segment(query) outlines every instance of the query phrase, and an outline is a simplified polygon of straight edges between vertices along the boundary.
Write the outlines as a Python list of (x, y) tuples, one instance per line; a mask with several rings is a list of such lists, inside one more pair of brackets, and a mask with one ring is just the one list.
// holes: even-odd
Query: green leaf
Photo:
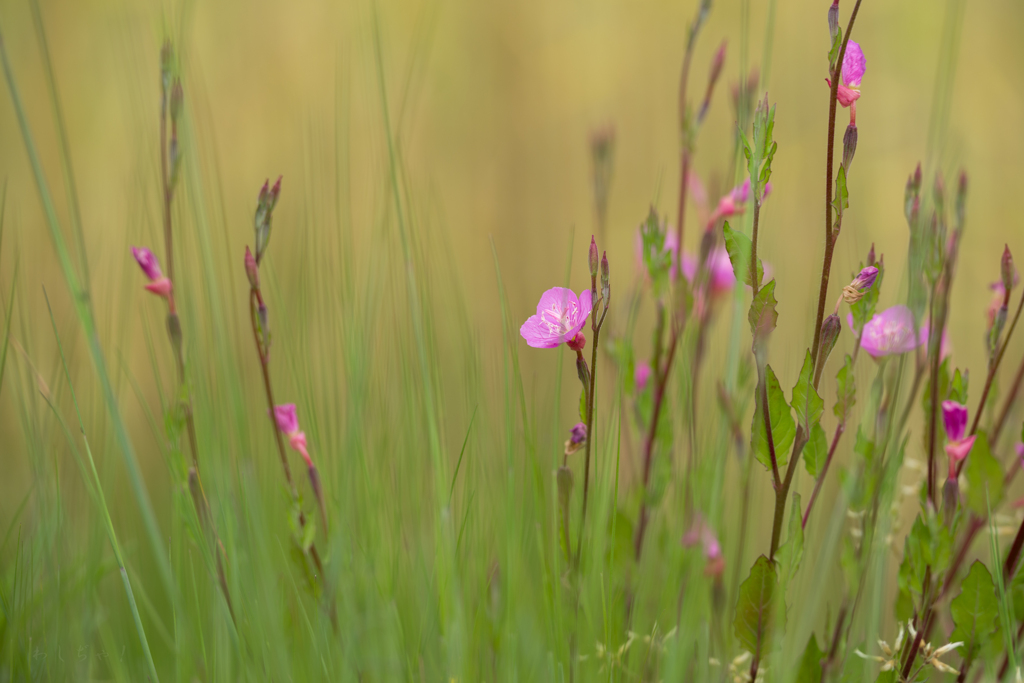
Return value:
[[(723, 227), (725, 244), (736, 279), (743, 282), (748, 286), (752, 286), (750, 267), (752, 244), (750, 238), (741, 232), (733, 230), (727, 221)], [(760, 287), (763, 277), (763, 266), (759, 258), (756, 265), (756, 272), (757, 286)]]
[(811, 430), (809, 439), (803, 450), (803, 458), (808, 474), (816, 479), (822, 471), (828, 455), (828, 445), (826, 435), (819, 422)]
[(834, 40), (828, 56), (830, 67), (830, 71), (834, 69), (842, 43), (842, 28), (840, 27)]
[(646, 219), (641, 225), (642, 253), (642, 259), (652, 284), (652, 288), (657, 298), (667, 285), (672, 259), (672, 253), (664, 248), (666, 237), (666, 227), (660, 219), (653, 206), (652, 206)]
[(579, 414), (581, 422), (586, 423), (587, 402), (586, 401), (586, 391), (581, 390), (581, 394), (579, 404)]
[(804, 363), (797, 382), (792, 391), (792, 406), (796, 414), (797, 420), (804, 428), (804, 433), (809, 434), (812, 426), (818, 424), (824, 411), (824, 402), (813, 386), (814, 364), (809, 350), (807, 350)]
[[(795, 423), (778, 380), (770, 366), (766, 366), (765, 373), (768, 395), (769, 413), (777, 463), (780, 468), (786, 464), (790, 447), (795, 437)], [(755, 410), (751, 428), (751, 448), (756, 458), (767, 468), (771, 469), (771, 461), (768, 446), (759, 387), (755, 389)]]
[(963, 473), (967, 483), (965, 495), (967, 507), (977, 514), (986, 516), (989, 502), (993, 508), (999, 504), (1003, 496), (1004, 473), (1000, 463), (991, 454), (987, 434), (980, 430), (967, 458)]
[(835, 198), (833, 202), (839, 216), (841, 217), (845, 209), (849, 207), (848, 200), (848, 195), (845, 170), (843, 166), (840, 166), (836, 177), (836, 187)]
[(962, 376), (959, 369), (956, 369), (950, 384), (949, 399), (965, 405), (968, 399), (968, 387), (969, 373), (965, 370)]
[(961, 593), (951, 601), (950, 610), (956, 628), (950, 638), (950, 642), (964, 642), (964, 646), (958, 652), (966, 662), (973, 661), (987, 641), (995, 634), (999, 621), (999, 610), (996, 597), (996, 587), (989, 571), (981, 562), (976, 560), (961, 585)]
[(854, 447), (854, 452), (862, 458), (867, 463), (872, 463), (875, 452), (875, 443), (869, 439), (865, 433), (862, 426), (858, 426)]
[(761, 344), (775, 328), (777, 324), (778, 314), (776, 310), (777, 301), (774, 295), (775, 285), (775, 280), (773, 279), (760, 289), (752, 301), (748, 313), (748, 321), (750, 325), (755, 349), (759, 348)]
[(784, 587), (788, 585), (798, 571), (803, 554), (804, 540), (801, 499), (798, 493), (793, 491), (790, 516), (787, 528), (787, 535), (785, 543), (778, 549), (778, 562), (782, 572), (781, 581)]
[(819, 648), (813, 632), (808, 641), (801, 659), (795, 683), (819, 683), (822, 679), (822, 672), (821, 661), (825, 656), (825, 652)]
[[(748, 577), (740, 586), (734, 623), (734, 635), (743, 647), (759, 660), (768, 650), (768, 644), (777, 621), (773, 612), (775, 591), (778, 583), (774, 564), (762, 554), (754, 563)], [(784, 626), (785, 614), (783, 609), (778, 622), (780, 626)]]
[(843, 423), (847, 421), (850, 412), (856, 401), (856, 387), (852, 357), (847, 353), (843, 367), (837, 372), (837, 399), (833, 411), (837, 418)]

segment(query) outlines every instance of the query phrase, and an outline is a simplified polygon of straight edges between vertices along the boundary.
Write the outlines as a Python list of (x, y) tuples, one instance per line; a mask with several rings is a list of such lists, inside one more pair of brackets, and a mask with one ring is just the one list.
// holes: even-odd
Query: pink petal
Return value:
[(167, 278), (162, 276), (157, 279), (145, 285), (145, 289), (153, 293), (166, 298), (169, 296), (172, 290), (172, 282)]
[(959, 462), (965, 459), (969, 453), (977, 436), (971, 436), (961, 441), (949, 443), (945, 448), (948, 456), (955, 462)]
[(642, 392), (646, 387), (652, 372), (651, 368), (648, 364), (644, 363), (636, 366), (634, 371), (635, 383), (637, 392)]
[(947, 400), (942, 403), (943, 418), (945, 429), (948, 439), (952, 442), (958, 442), (962, 440), (965, 432), (968, 420), (968, 410), (966, 406), (957, 402), (951, 400)]
[(295, 404), (279, 405), (274, 407), (274, 415), (275, 421), (279, 429), (284, 433), (290, 435), (298, 431), (299, 426), (297, 418), (297, 413)]
[(148, 248), (142, 247), (131, 247), (131, 253), (148, 279), (152, 281), (160, 278), (162, 274), (158, 261), (154, 254)]
[(866, 60), (860, 46), (857, 42), (850, 40), (847, 45), (842, 68), (842, 80), (845, 85), (855, 88), (860, 86), (861, 81), (866, 69)]

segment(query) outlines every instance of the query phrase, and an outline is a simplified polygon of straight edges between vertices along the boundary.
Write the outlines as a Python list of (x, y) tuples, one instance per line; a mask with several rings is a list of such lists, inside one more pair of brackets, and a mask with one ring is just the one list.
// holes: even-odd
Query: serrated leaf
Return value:
[(820, 683), (822, 679), (822, 672), (821, 661), (825, 656), (825, 652), (819, 648), (813, 632), (808, 641), (801, 659), (795, 683)]
[(980, 431), (967, 457), (963, 472), (967, 483), (965, 495), (967, 507), (977, 514), (987, 516), (989, 503), (994, 509), (1001, 501), (1003, 496), (1004, 474), (1001, 464), (992, 456), (986, 432)]
[(828, 444), (825, 432), (819, 422), (811, 430), (808, 441), (803, 450), (803, 455), (804, 463), (808, 473), (812, 477), (817, 478), (822, 471), (828, 455)]
[(956, 628), (950, 638), (950, 642), (961, 642), (965, 643), (958, 651), (966, 662), (973, 661), (987, 641), (995, 634), (999, 621), (999, 609), (996, 597), (996, 587), (990, 572), (980, 561), (976, 560), (961, 585), (961, 593), (950, 603), (950, 611)]
[[(765, 367), (765, 377), (768, 395), (769, 413), (776, 456), (778, 467), (783, 467), (788, 461), (789, 449), (795, 438), (795, 423), (778, 380), (770, 366)], [(756, 458), (767, 468), (771, 469), (771, 460), (768, 447), (759, 386), (755, 390), (755, 410), (751, 428), (751, 448)]]
[(836, 377), (837, 399), (833, 411), (837, 418), (843, 423), (847, 421), (850, 412), (856, 401), (856, 390), (853, 363), (851, 356), (847, 353), (843, 367), (838, 372)]
[[(741, 232), (733, 230), (726, 220), (723, 227), (723, 232), (725, 244), (736, 279), (743, 282), (748, 286), (752, 286), (750, 267), (752, 244), (750, 238)], [(762, 261), (758, 259), (756, 265), (756, 272), (757, 286), (760, 287), (763, 276), (763, 270)]]
[(813, 386), (814, 364), (809, 350), (807, 350), (804, 363), (797, 382), (792, 391), (792, 406), (796, 414), (797, 420), (804, 428), (804, 432), (809, 434), (812, 426), (818, 424), (824, 411), (824, 402)]
[(772, 632), (777, 624), (784, 628), (785, 618), (785, 610), (781, 612), (778, 620), (773, 613), (774, 598), (778, 580), (774, 564), (762, 554), (751, 567), (749, 577), (740, 585), (734, 622), (734, 635), (744, 648), (759, 660), (768, 650)]
[(748, 313), (748, 321), (751, 328), (755, 349), (759, 346), (775, 328), (777, 324), (778, 314), (776, 308), (778, 303), (774, 296), (775, 280), (773, 279), (760, 289), (752, 301)]
[(790, 516), (788, 523), (786, 540), (778, 551), (778, 562), (781, 569), (781, 579), (783, 586), (787, 586), (796, 574), (803, 556), (804, 540), (801, 500), (798, 493), (793, 491)]

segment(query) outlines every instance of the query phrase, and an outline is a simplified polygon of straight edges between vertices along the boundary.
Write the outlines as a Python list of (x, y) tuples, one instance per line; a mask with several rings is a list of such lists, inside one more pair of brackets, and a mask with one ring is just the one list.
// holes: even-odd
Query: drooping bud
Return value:
[(842, 328), (841, 323), (837, 314), (833, 313), (826, 317), (822, 324), (819, 348), (819, 358), (817, 368), (823, 368), (837, 341)]
[(955, 468), (951, 466), (951, 471), (950, 475), (945, 482), (943, 488), (943, 506), (942, 504), (944, 522), (947, 526), (951, 526), (953, 522), (959, 500), (959, 490), (958, 481), (955, 475)]
[(856, 150), (858, 137), (858, 131), (856, 126), (851, 123), (847, 128), (843, 140), (843, 160), (842, 165), (848, 174)]
[(592, 280), (596, 279), (598, 275), (599, 257), (595, 238), (593, 235), (588, 255), (588, 260), (589, 270)]
[(828, 11), (828, 21), (830, 36), (830, 44), (834, 44), (839, 34), (839, 0), (834, 0)]
[(252, 289), (257, 290), (260, 288), (258, 266), (248, 246), (246, 246), (244, 263), (247, 276)]
[(1015, 277), (1015, 269), (1011, 253), (1008, 248), (1008, 245), (1004, 245), (1004, 251), (1001, 260), (1001, 278), (1006, 298), (1008, 298), (1013, 286)]
[(853, 304), (860, 300), (864, 292), (872, 287), (877, 277), (879, 271), (877, 267), (873, 266), (867, 266), (861, 270), (855, 278), (843, 290), (843, 299), (849, 304)]

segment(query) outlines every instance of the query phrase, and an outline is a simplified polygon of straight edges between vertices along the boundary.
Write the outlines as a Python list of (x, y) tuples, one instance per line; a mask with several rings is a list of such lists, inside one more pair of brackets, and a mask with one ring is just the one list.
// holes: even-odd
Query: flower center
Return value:
[(575, 307), (571, 303), (564, 309), (556, 303), (546, 310), (542, 312), (541, 319), (551, 334), (560, 336), (568, 333), (573, 326), (572, 321), (575, 317)]

